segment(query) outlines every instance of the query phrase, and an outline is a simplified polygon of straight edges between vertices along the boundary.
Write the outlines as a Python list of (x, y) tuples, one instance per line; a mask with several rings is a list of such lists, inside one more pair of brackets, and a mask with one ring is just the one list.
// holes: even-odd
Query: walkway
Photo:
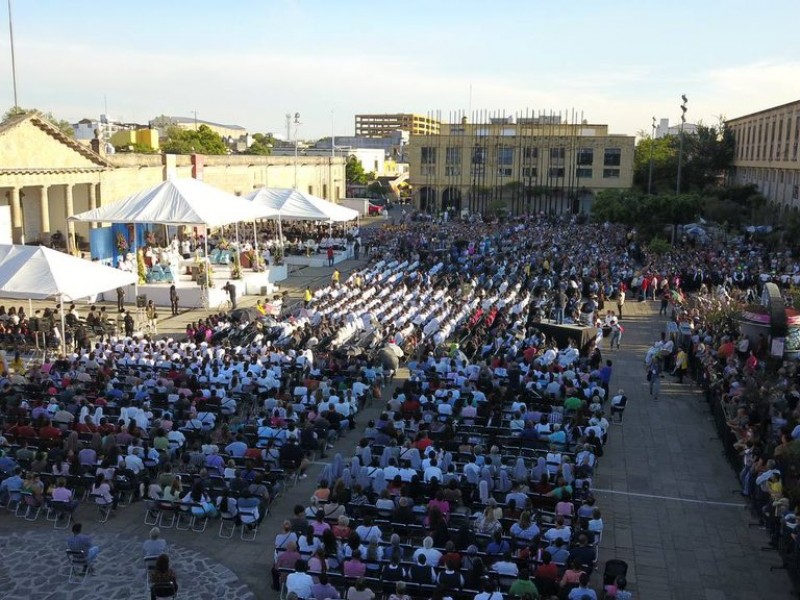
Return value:
[(630, 587), (640, 600), (725, 600), (763, 598), (778, 600), (792, 598), (790, 580), (784, 571), (769, 572), (769, 567), (781, 563), (775, 552), (761, 550), (768, 542), (764, 530), (749, 526), (752, 520), (739, 493), (737, 479), (726, 461), (707, 406), (693, 384), (679, 385), (669, 374), (663, 379), (660, 400), (651, 400), (642, 362), (649, 346), (658, 339), (665, 320), (657, 315), (657, 304), (626, 302), (622, 350), (603, 353), (613, 360), (612, 392), (622, 386), (629, 398), (623, 426), (613, 425), (595, 485), (605, 524), (601, 550), (601, 567), (610, 557), (628, 561)]

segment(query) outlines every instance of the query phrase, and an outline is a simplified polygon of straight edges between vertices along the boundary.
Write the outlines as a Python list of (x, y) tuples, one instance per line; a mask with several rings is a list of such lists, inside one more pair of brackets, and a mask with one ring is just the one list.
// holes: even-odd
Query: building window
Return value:
[(323, 184), (323, 198), (328, 199), (328, 188), (327, 184)]
[(453, 177), (461, 175), (461, 165), (445, 165), (445, 176)]
[(792, 200), (796, 200), (800, 199), (800, 186), (798, 185), (794, 185), (793, 187)]
[(523, 162), (532, 162), (538, 159), (538, 147), (523, 147)]
[(421, 147), (421, 165), (436, 165), (436, 147)]
[(617, 148), (607, 148), (604, 152), (604, 166), (621, 166), (621, 149)]
[(445, 161), (446, 165), (461, 165), (461, 147), (446, 147), (446, 159)]
[(471, 176), (476, 177), (483, 177), (485, 174), (485, 165), (481, 164), (473, 164), (471, 167)]
[(619, 178), (620, 174), (620, 169), (607, 168), (603, 170), (603, 179), (610, 179)]
[(564, 167), (550, 167), (548, 172), (548, 176), (552, 179), (563, 178), (565, 174), (565, 170)]
[(436, 175), (436, 164), (421, 164), (421, 175), (428, 177)]
[(510, 177), (512, 173), (512, 168), (510, 167), (498, 167), (497, 169), (497, 173), (498, 177)]
[(523, 167), (522, 171), (524, 179), (525, 178), (536, 178), (537, 176), (537, 167)]
[(550, 161), (563, 161), (565, 157), (565, 148), (563, 147), (550, 148)]
[(472, 152), (472, 165), (481, 165), (485, 164), (486, 160), (486, 149), (481, 146), (474, 146)]
[(576, 164), (580, 166), (591, 166), (593, 163), (593, 148), (579, 148), (577, 155)]
[(592, 174), (592, 168), (578, 167), (576, 170), (576, 178), (582, 178), (591, 179), (593, 175)]
[(309, 195), (313, 195), (313, 187), (314, 186), (310, 185), (308, 187), (308, 193)]
[(513, 164), (513, 148), (506, 146), (499, 146), (497, 150), (497, 162), (498, 166), (502, 165), (504, 166)]

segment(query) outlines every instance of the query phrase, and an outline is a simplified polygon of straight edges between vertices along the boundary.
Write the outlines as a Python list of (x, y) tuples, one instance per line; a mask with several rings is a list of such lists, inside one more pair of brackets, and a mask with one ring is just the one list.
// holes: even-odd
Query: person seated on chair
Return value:
[[(178, 585), (175, 573), (170, 567), (169, 557), (165, 554), (161, 554), (156, 561), (154, 570), (150, 573), (151, 595), (151, 600), (154, 600), (159, 597), (167, 597), (174, 596), (178, 590)], [(165, 586), (163, 595), (158, 593), (158, 586)], [(171, 590), (167, 593), (167, 585), (171, 585)]]
[(79, 506), (79, 500), (75, 500), (72, 492), (66, 485), (66, 477), (59, 477), (53, 490), (51, 497), (53, 501), (63, 503), (66, 505), (68, 512), (72, 512)]
[(72, 535), (67, 540), (67, 549), (74, 552), (83, 552), (86, 558), (87, 565), (90, 569), (100, 551), (99, 546), (93, 545), (92, 540), (90, 536), (82, 533), (82, 523), (75, 523), (72, 527)]
[(149, 533), (149, 538), (143, 542), (142, 546), (143, 556), (145, 557), (160, 556), (168, 553), (168, 545), (165, 539), (161, 538), (160, 533), (160, 529), (157, 527), (153, 527)]
[(19, 492), (22, 490), (24, 482), (21, 476), (22, 471), (20, 467), (15, 467), (13, 470), (13, 475), (3, 480), (0, 484), (0, 502), (5, 504), (11, 501), (15, 501), (19, 500), (20, 496)]

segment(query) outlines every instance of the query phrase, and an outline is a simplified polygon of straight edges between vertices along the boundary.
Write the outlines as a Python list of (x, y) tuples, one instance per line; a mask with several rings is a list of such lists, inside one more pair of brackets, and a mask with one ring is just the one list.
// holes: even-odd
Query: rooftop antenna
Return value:
[(12, 75), (14, 104), (14, 108), (19, 107), (17, 91), (16, 65), (15, 60), (15, 49), (13, 33), (12, 11), (11, 0), (7, 0), (8, 10), (8, 18), (11, 55)]

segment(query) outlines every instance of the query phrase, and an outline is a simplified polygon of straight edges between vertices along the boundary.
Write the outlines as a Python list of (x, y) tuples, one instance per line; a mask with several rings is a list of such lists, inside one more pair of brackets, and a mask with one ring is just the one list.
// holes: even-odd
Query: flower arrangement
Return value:
[(233, 252), (233, 263), (231, 267), (231, 279), (242, 279), (242, 269), (241, 264), (240, 257), (238, 252)]
[(230, 242), (223, 237), (224, 238), (221, 238), (216, 247), (220, 250), (229, 250), (231, 246)]
[(145, 237), (146, 245), (150, 246), (154, 246), (156, 245), (156, 241), (155, 234), (153, 231), (148, 231)]
[(118, 232), (116, 236), (116, 248), (120, 254), (125, 254), (129, 249), (129, 245), (127, 240), (123, 233)]

